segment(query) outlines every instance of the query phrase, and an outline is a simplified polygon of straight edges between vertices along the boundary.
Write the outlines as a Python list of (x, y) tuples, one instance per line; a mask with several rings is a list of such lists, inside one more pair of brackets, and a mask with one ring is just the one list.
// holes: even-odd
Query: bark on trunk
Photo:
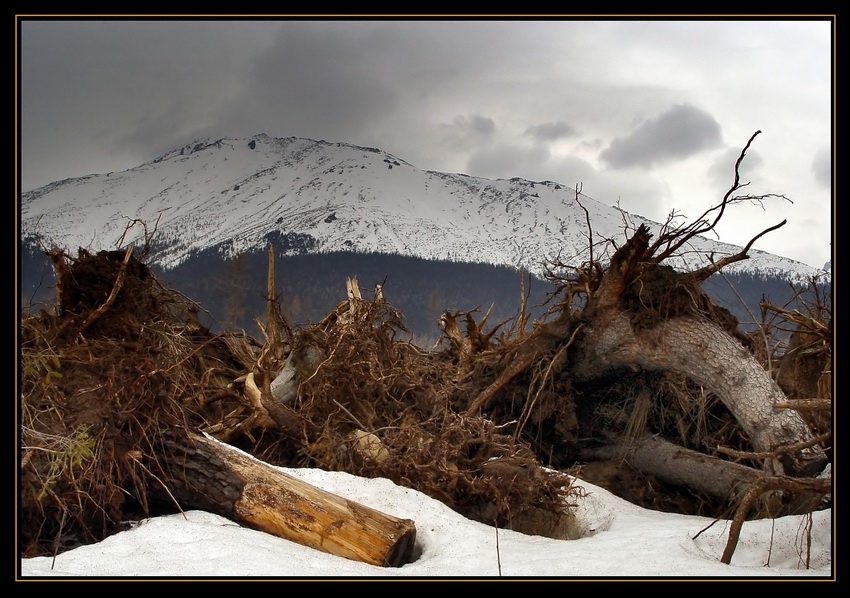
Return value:
[[(574, 372), (579, 378), (596, 378), (604, 371), (622, 367), (671, 371), (683, 374), (716, 395), (736, 417), (756, 451), (769, 452), (782, 445), (812, 440), (812, 432), (796, 411), (777, 408), (776, 403), (785, 399), (785, 395), (751, 353), (718, 326), (707, 320), (685, 317), (664, 320), (652, 328), (634, 330), (627, 312), (619, 311), (597, 320), (585, 336), (581, 362)], [(794, 472), (810, 474), (822, 467), (826, 459), (820, 447), (816, 446), (794, 455), (788, 463)], [(782, 473), (782, 467), (775, 462), (776, 473)]]
[(167, 474), (164, 479), (168, 493), (182, 505), (214, 512), (248, 526), (324, 552), (378, 566), (400, 567), (411, 560), (416, 534), (414, 521), (394, 517), (314, 487), (210, 437), (194, 433), (183, 434), (175, 432), (164, 435), (162, 456)]

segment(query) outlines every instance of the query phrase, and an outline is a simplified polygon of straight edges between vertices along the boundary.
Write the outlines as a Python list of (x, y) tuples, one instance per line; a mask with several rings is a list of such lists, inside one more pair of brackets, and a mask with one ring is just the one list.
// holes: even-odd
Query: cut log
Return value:
[(394, 517), (312, 486), (209, 436), (180, 430), (163, 435), (164, 482), (168, 493), (183, 506), (210, 511), (245, 525), (330, 554), (382, 567), (400, 567), (411, 560), (416, 534), (414, 521)]

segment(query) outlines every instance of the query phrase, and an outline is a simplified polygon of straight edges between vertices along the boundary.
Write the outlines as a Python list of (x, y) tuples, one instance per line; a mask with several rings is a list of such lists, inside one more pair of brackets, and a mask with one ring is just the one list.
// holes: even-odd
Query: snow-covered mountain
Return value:
[[(262, 134), (247, 139), (203, 139), (169, 152), (152, 161), (126, 171), (92, 175), (58, 181), (21, 195), (21, 239), (38, 237), (46, 246), (63, 248), (112, 249), (143, 238), (145, 224), (154, 237), (149, 261), (166, 270), (179, 266), (195, 252), (213, 249), (229, 256), (246, 250), (264, 250), (271, 239), (282, 253), (375, 252), (432, 259), (504, 265), (540, 273), (542, 261), (558, 256), (562, 262), (580, 264), (588, 255), (588, 219), (594, 240), (613, 239), (619, 246), (626, 238), (626, 228), (645, 223), (658, 232), (660, 225), (579, 194), (569, 186), (551, 181), (535, 182), (519, 178), (491, 180), (463, 175), (422, 170), (379, 149), (300, 138), (273, 138)], [(734, 264), (726, 270), (783, 277), (792, 282), (803, 282), (823, 272), (799, 262), (753, 249), (748, 260)], [(677, 269), (700, 267), (712, 252), (716, 260), (741, 248), (698, 237), (688, 252), (668, 262)]]

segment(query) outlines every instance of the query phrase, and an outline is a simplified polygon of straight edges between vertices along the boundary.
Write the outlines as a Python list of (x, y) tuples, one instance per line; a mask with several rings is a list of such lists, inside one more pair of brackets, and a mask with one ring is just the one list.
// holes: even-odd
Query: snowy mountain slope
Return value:
[[(179, 265), (194, 252), (215, 248), (232, 253), (265, 248), (270, 239), (284, 239), (287, 247), (275, 246), (287, 253), (347, 251), (388, 253), (425, 258), (514, 266), (540, 274), (542, 261), (560, 255), (562, 261), (577, 264), (587, 257), (589, 217), (595, 241), (610, 238), (621, 244), (625, 239), (625, 222), (648, 225), (656, 232), (660, 225), (581, 195), (577, 203), (574, 189), (551, 181), (533, 182), (518, 178), (491, 180), (463, 175), (425, 171), (378, 149), (299, 138), (272, 138), (262, 134), (250, 138), (197, 141), (125, 172), (100, 174), (62, 180), (21, 195), (21, 237), (39, 237), (48, 246), (66, 248), (111, 249), (143, 237), (142, 221), (153, 235), (151, 262), (167, 270)], [(784, 277), (793, 282), (803, 282), (822, 272), (796, 261), (751, 249), (750, 259), (733, 265), (726, 270)], [(700, 267), (712, 251), (715, 257), (737, 252), (739, 248), (700, 237), (688, 253), (670, 262), (677, 269)]]

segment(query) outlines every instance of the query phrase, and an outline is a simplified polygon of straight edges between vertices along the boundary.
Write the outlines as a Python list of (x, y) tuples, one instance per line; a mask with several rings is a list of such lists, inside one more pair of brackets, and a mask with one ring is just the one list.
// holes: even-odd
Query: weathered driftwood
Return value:
[(183, 431), (164, 435), (162, 456), (167, 474), (163, 480), (171, 496), (182, 504), (216, 513), (248, 526), (327, 553), (378, 566), (399, 567), (411, 560), (416, 534), (415, 524), (411, 520), (397, 518), (310, 485), (209, 436)]

